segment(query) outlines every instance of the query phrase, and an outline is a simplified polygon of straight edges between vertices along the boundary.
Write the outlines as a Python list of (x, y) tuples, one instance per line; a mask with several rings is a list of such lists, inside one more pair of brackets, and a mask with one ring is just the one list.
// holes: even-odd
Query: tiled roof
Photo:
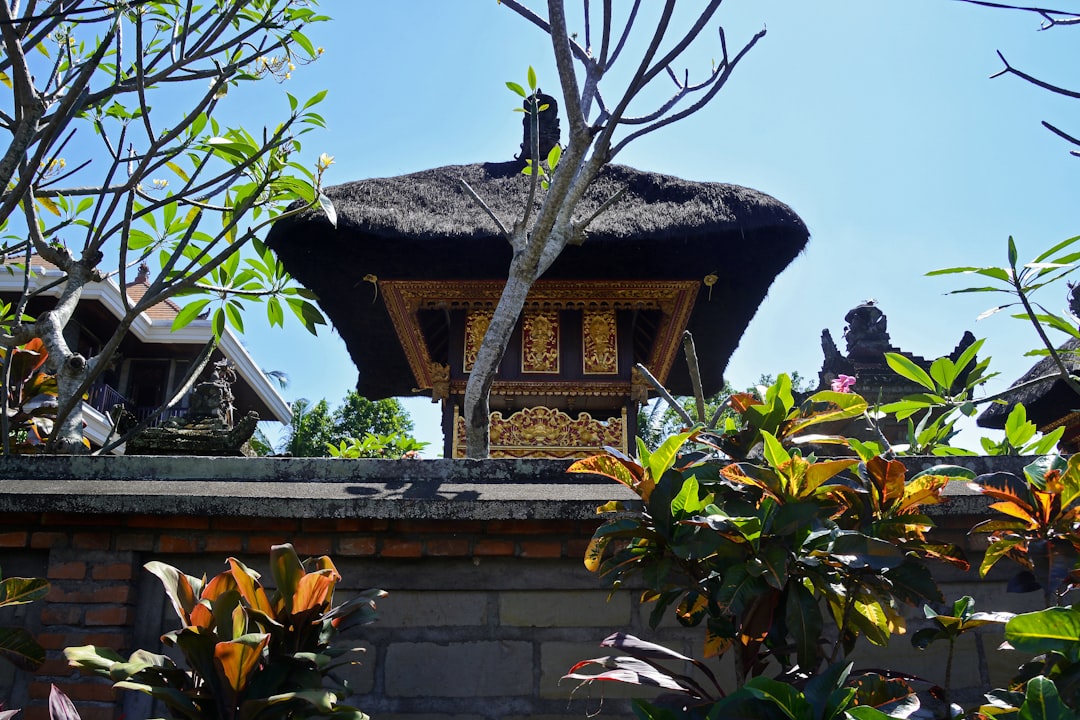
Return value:
[[(181, 308), (171, 300), (166, 300), (152, 306), (144, 312), (151, 320), (163, 320), (172, 321), (177, 315)], [(149, 283), (137, 277), (128, 284), (128, 296), (133, 304), (142, 299), (149, 287)], [(32, 255), (30, 264), (34, 268), (49, 271), (54, 271), (58, 270), (57, 266), (37, 255)], [(19, 263), (22, 258), (14, 257), (9, 257), (4, 264), (12, 264)]]
[[(161, 319), (170, 321), (174, 319), (180, 311), (180, 307), (168, 299), (160, 303), (153, 305), (144, 312), (150, 319), (155, 320)], [(128, 295), (132, 302), (138, 302), (149, 288), (149, 284), (145, 282), (128, 284)]]

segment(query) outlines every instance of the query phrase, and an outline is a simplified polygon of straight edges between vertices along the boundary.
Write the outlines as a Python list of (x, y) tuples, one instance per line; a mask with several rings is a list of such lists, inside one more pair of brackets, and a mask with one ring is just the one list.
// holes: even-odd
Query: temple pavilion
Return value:
[[(579, 206), (578, 215), (585, 218), (621, 189), (624, 196), (594, 221), (583, 244), (568, 247), (533, 288), (491, 390), (491, 452), (493, 457), (573, 457), (593, 453), (603, 446), (632, 449), (638, 407), (648, 399), (650, 388), (632, 368), (641, 362), (675, 394), (691, 393), (689, 375), (681, 354), (681, 336), (687, 328), (694, 334), (706, 393), (721, 389), (724, 367), (774, 279), (808, 243), (808, 229), (790, 207), (759, 191), (731, 184), (692, 181), (612, 164), (600, 174)], [(435, 168), (396, 177), (360, 180), (324, 189), (337, 211), (336, 227), (320, 212), (285, 219), (274, 226), (267, 240), (293, 277), (317, 294), (320, 305), (344, 341), (359, 371), (356, 391), (370, 399), (423, 394), (442, 404), (445, 457), (464, 457), (463, 395), (472, 363), (506, 278), (512, 251), (493, 222), (460, 185), (463, 178), (509, 227), (525, 206), (530, 185), (521, 160)]]

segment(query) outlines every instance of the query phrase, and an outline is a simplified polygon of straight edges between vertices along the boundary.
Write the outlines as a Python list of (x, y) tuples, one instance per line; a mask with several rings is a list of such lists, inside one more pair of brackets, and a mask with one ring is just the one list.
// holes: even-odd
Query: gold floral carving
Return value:
[[(688, 322), (701, 282), (697, 280), (538, 280), (530, 292), (525, 305), (526, 309), (566, 309), (661, 310), (662, 317), (656, 331), (652, 352), (645, 363), (663, 383), (680, 349), (682, 332)], [(380, 280), (378, 286), (402, 348), (419, 387), (426, 388), (433, 384), (430, 376), (431, 358), (417, 321), (417, 311), (425, 309), (493, 311), (506, 280)]]
[[(491, 390), (492, 397), (551, 396), (567, 399), (569, 393), (578, 398), (620, 397), (627, 398), (632, 386), (626, 381), (603, 382), (590, 380), (568, 382), (557, 378), (549, 381), (494, 381)], [(450, 395), (463, 395), (467, 385), (467, 380), (452, 380), (450, 384)]]
[(614, 310), (584, 310), (582, 321), (583, 345), (583, 374), (616, 374), (618, 370), (616, 318)]
[(560, 368), (559, 361), (559, 314), (555, 311), (528, 311), (524, 313), (522, 324), (522, 344), (521, 371), (527, 373), (558, 373)]
[(483, 339), (493, 315), (493, 311), (487, 310), (469, 310), (466, 317), (464, 352), (464, 369), (467, 372), (472, 370)]
[[(580, 413), (576, 419), (557, 409), (540, 407), (522, 409), (504, 418), (501, 412), (493, 412), (490, 417), (490, 457), (537, 458), (565, 458), (584, 457), (597, 453), (608, 445), (627, 452), (626, 419), (624, 410), (621, 416), (605, 420), (594, 419), (587, 413)], [(453, 457), (465, 458), (465, 420), (455, 407)]]

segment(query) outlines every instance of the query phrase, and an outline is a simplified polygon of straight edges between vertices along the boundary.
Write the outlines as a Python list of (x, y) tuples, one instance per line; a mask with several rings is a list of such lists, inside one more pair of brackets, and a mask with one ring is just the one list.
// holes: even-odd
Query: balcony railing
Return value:
[(94, 385), (90, 388), (87, 401), (90, 406), (107, 415), (117, 405), (121, 405), (130, 411), (135, 405), (114, 388), (104, 383)]
[[(113, 408), (118, 405), (122, 406), (135, 417), (136, 421), (140, 422), (151, 415), (158, 408), (154, 406), (138, 406), (114, 388), (104, 383), (93, 385), (88, 394), (88, 405), (108, 416)], [(187, 412), (186, 402), (181, 401), (181, 405), (165, 410), (153, 421), (152, 426), (156, 426), (170, 419), (184, 416)]]

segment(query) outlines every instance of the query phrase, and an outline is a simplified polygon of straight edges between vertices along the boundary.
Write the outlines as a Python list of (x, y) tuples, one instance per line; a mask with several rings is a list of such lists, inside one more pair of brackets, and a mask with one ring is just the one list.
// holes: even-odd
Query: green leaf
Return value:
[(300, 560), (291, 544), (275, 545), (271, 548), (271, 574), (278, 592), (283, 600), (286, 612), (292, 613), (292, 600), (301, 579), (306, 573)]
[(239, 305), (233, 301), (228, 301), (224, 307), (228, 323), (240, 333), (243, 334), (244, 327)]
[(271, 327), (277, 326), (283, 328), (284, 318), (283, 310), (277, 297), (270, 297), (267, 302), (267, 313), (268, 321)]
[(975, 269), (973, 273), (1001, 281), (1004, 283), (1011, 284), (1012, 276), (1008, 269), (996, 267), (988, 267)]
[(178, 330), (188, 325), (201, 314), (204, 309), (212, 300), (207, 299), (199, 299), (183, 307), (174, 319), (171, 327), (172, 331)]
[(558, 166), (562, 151), (560, 146), (556, 143), (551, 149), (548, 154), (547, 161), (549, 168), (554, 169)]
[(699, 485), (695, 476), (691, 475), (683, 483), (678, 494), (672, 500), (670, 504), (672, 516), (677, 518), (681, 515), (691, 515), (699, 512), (709, 504), (700, 500)]
[(973, 272), (979, 269), (979, 268), (972, 266), (963, 266), (957, 267), (939, 269), (927, 272), (925, 276), (937, 276), (939, 275), (969, 273)]
[(931, 377), (938, 383), (940, 387), (948, 389), (955, 383), (959, 374), (957, 367), (949, 357), (941, 357), (933, 361), (929, 372)]
[(128, 248), (132, 250), (141, 250), (154, 244), (156, 240), (153, 236), (141, 230), (130, 228), (128, 234)]
[(1070, 607), (1053, 607), (1040, 611), (1016, 615), (1005, 625), (1005, 639), (1017, 650), (1034, 654), (1056, 651), (1061, 653), (1074, 662), (1077, 661), (1080, 648), (1080, 612)]
[(291, 176), (282, 176), (273, 181), (272, 186), (276, 191), (282, 191), (293, 194), (306, 203), (311, 204), (316, 201), (315, 190), (312, 184), (305, 180)]
[(189, 182), (190, 178), (186, 172), (181, 166), (174, 162), (170, 161), (166, 162), (167, 167), (172, 170), (175, 174), (186, 182)]
[(529, 65), (527, 76), (529, 86), (532, 91), (535, 92), (537, 88), (537, 79), (535, 71), (533, 67)]
[(1026, 410), (1023, 404), (1018, 402), (1008, 416), (1005, 425), (1006, 437), (1011, 445), (1017, 448), (1023, 447), (1037, 432), (1036, 426), (1027, 420)]
[(789, 437), (813, 425), (861, 416), (868, 406), (866, 401), (862, 396), (855, 393), (842, 393), (829, 390), (824, 390), (816, 393), (805, 400), (800, 407), (801, 416), (791, 421), (787, 427), (785, 433)]
[(223, 308), (218, 307), (213, 314), (211, 322), (212, 322), (212, 328), (215, 338), (220, 339), (223, 335), (225, 331), (225, 313)]
[(932, 378), (920, 367), (908, 358), (898, 353), (885, 353), (885, 358), (887, 363), (893, 371), (905, 378), (923, 386), (932, 392), (937, 389)]
[(721, 611), (737, 615), (741, 613), (758, 595), (765, 591), (769, 591), (766, 583), (759, 578), (752, 576), (745, 566), (737, 565), (729, 568), (722, 578), (722, 583), (716, 594), (715, 603)]
[[(302, 109), (302, 110), (306, 110), (322, 101), (329, 92), (325, 89), (318, 92), (306, 101)], [(313, 114), (309, 113), (307, 117), (321, 120), (322, 119)]]
[(752, 574), (765, 580), (769, 585), (777, 590), (782, 590), (788, 579), (788, 567), (789, 555), (787, 549), (780, 545), (769, 545), (764, 551), (756, 556), (748, 567)]
[(45, 598), (51, 586), (47, 580), (39, 578), (31, 578), (11, 577), (3, 580), (0, 584), (0, 607), (24, 604)]
[(765, 677), (754, 677), (744, 685), (743, 691), (758, 699), (768, 702), (790, 720), (812, 720), (814, 713), (804, 695), (797, 690), (793, 685)]
[(316, 334), (316, 326), (327, 324), (319, 310), (311, 303), (306, 301), (294, 298), (288, 298), (287, 303), (295, 315), (300, 319), (306, 329), (312, 334)]
[(892, 716), (870, 705), (859, 705), (847, 708), (845, 712), (847, 716), (856, 720), (896, 720)]
[(311, 58), (316, 57), (316, 51), (310, 40), (301, 32), (299, 30), (295, 30), (290, 33), (291, 39), (299, 45), (307, 54)]
[(207, 140), (206, 142), (219, 157), (232, 157), (241, 160), (246, 160), (258, 152), (258, 148), (254, 147), (251, 143), (229, 139), (224, 137), (214, 137)]
[[(523, 98), (527, 98), (528, 94), (521, 85), (511, 81), (507, 81), (506, 85), (509, 89)], [(520, 108), (515, 108), (515, 110), (524, 111)]]
[(1015, 268), (1017, 263), (1018, 255), (1016, 246), (1013, 237), (1009, 235), (1008, 242), (1008, 260), (1010, 268)]
[(4, 658), (20, 669), (32, 672), (38, 669), (45, 661), (45, 651), (24, 628), (16, 628), (0, 627), (0, 657)]
[(189, 621), (189, 615), (197, 603), (202, 590), (202, 581), (198, 579), (183, 573), (174, 567), (158, 561), (151, 561), (144, 565), (145, 569), (156, 576), (161, 581), (179, 619), (186, 625)]
[(660, 447), (648, 455), (647, 459), (643, 459), (643, 463), (647, 468), (653, 480), (658, 481), (668, 469), (674, 465), (678, 452), (692, 433), (688, 432), (671, 436), (662, 443)]
[(1080, 235), (1079, 235), (1060, 242), (1036, 257), (1034, 262), (1041, 262), (1067, 247), (1080, 240)]
[(764, 430), (761, 433), (764, 444), (764, 456), (769, 465), (774, 468), (778, 468), (786, 462), (790, 462), (791, 458), (790, 454), (786, 452), (782, 445), (773, 434)]
[(1040, 675), (1027, 681), (1025, 693), (1025, 699), (1017, 716), (1018, 720), (1059, 720), (1064, 716), (1075, 717), (1064, 705), (1053, 680)]
[(811, 672), (817, 667), (820, 658), (819, 643), (823, 627), (823, 620), (821, 610), (811, 591), (801, 583), (796, 582), (789, 584), (785, 615), (786, 623), (795, 645), (800, 668)]

